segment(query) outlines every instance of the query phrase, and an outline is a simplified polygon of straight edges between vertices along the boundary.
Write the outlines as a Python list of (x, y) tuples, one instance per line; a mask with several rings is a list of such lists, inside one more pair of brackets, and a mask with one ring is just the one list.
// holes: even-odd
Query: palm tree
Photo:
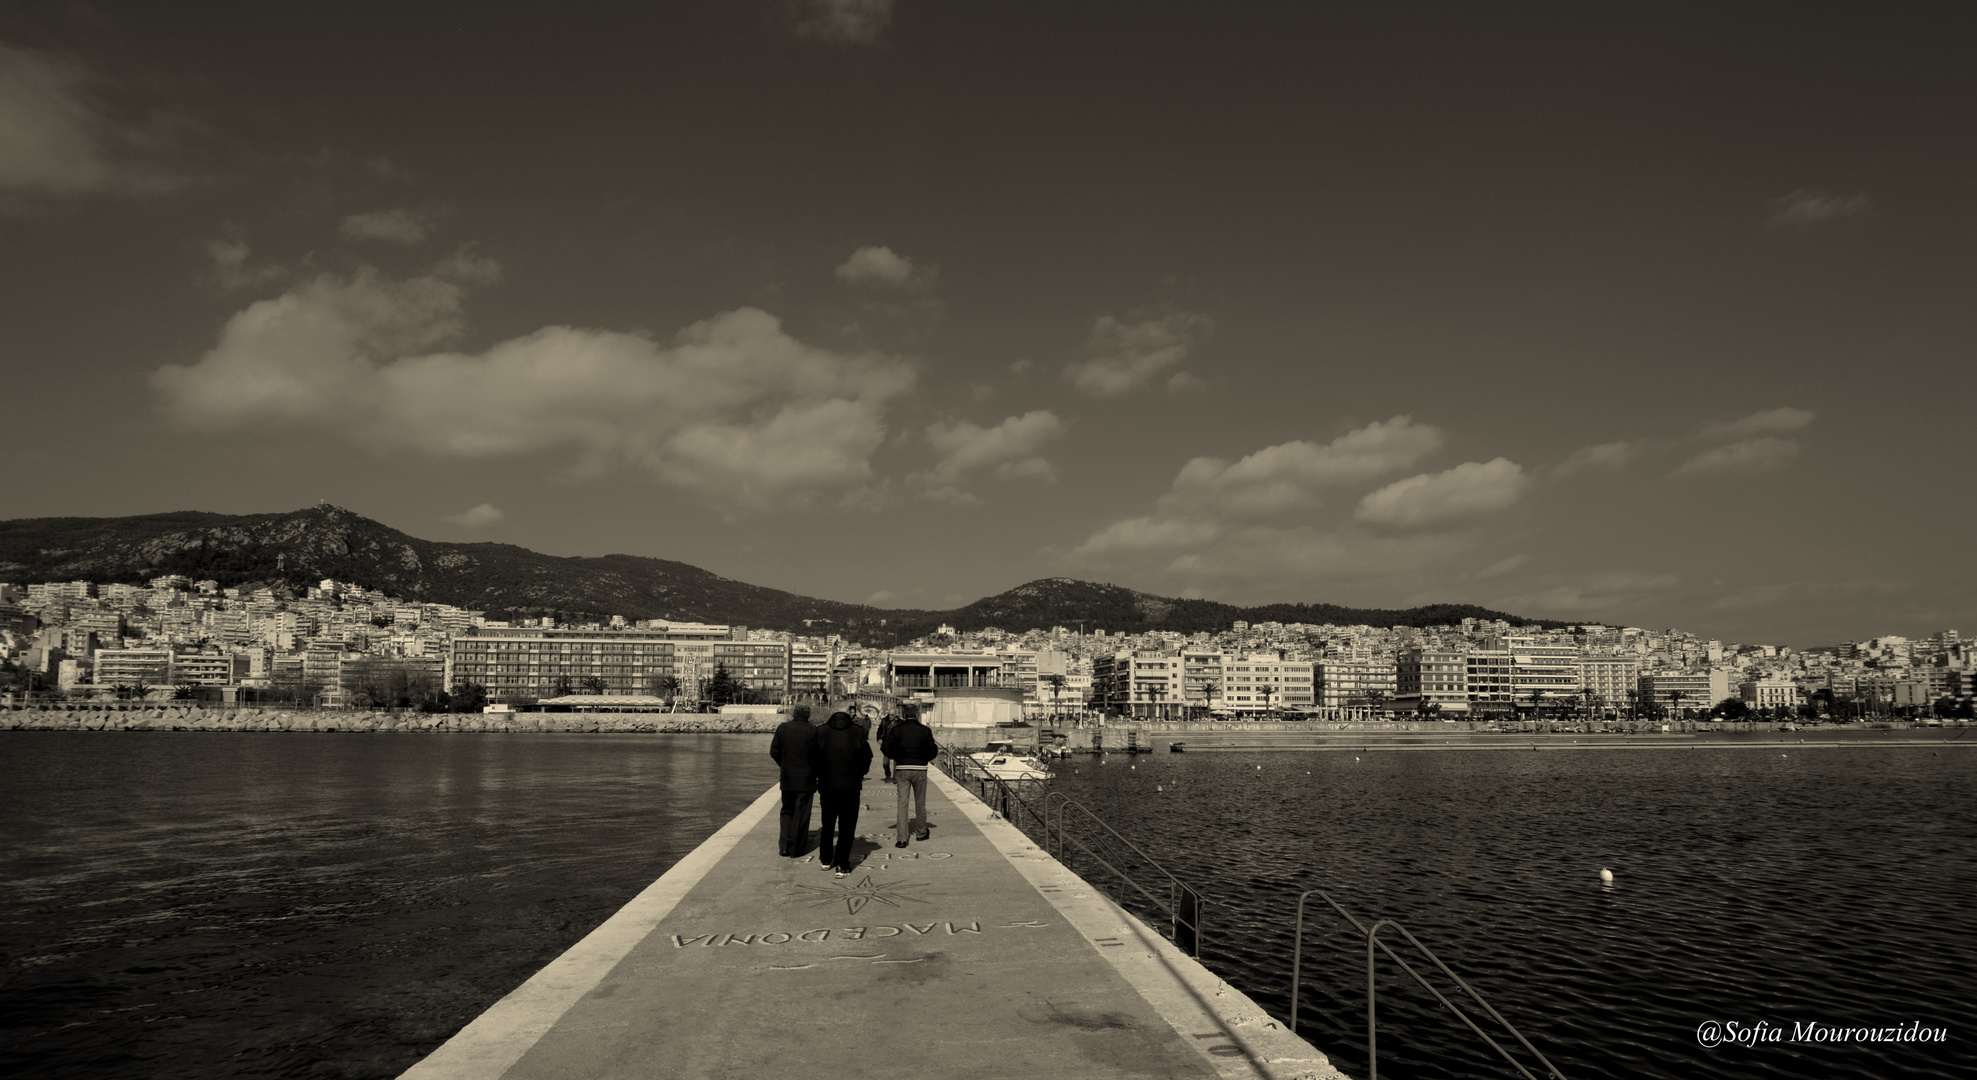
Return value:
[(1201, 688), (1204, 715), (1212, 714), (1211, 700), (1221, 688), (1218, 684), (1212, 681), (1204, 681)]
[(606, 692), (607, 684), (605, 679), (597, 675), (590, 675), (581, 680), (585, 693), (592, 695), (602, 695)]
[(655, 683), (660, 695), (666, 697), (668, 701), (668, 712), (676, 710), (677, 698), (683, 684), (676, 675), (668, 674), (659, 677)]
[(1270, 708), (1270, 701), (1273, 695), (1277, 692), (1275, 686), (1268, 684), (1256, 687), (1256, 691), (1262, 695), (1264, 699), (1265, 711), (1268, 712)]
[(1669, 691), (1669, 714), (1671, 719), (1679, 719), (1679, 706), (1681, 699), (1685, 696), (1683, 691), (1677, 690)]
[(1060, 702), (1062, 689), (1066, 682), (1066, 676), (1059, 673), (1046, 673), (1039, 677), (1052, 688), (1053, 704), (1053, 717), (1061, 712)]

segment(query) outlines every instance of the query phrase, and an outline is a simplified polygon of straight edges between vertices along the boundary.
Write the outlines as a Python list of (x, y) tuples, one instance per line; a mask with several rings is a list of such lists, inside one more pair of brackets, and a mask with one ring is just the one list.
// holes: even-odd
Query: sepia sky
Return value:
[(285, 511), (328, 500), (424, 538), (681, 559), (728, 577), (837, 600), (944, 608), (1054, 574), (1232, 602), (1479, 603), (1528, 615), (1689, 629), (1713, 638), (1794, 645), (1977, 626), (1972, 435), (1977, 408), (1977, 76), (1970, 5), (1672, 5), (731, 0), (627, 6), (343, 3), (17, 3), (0, 10), (0, 416), (8, 438), (0, 517)]

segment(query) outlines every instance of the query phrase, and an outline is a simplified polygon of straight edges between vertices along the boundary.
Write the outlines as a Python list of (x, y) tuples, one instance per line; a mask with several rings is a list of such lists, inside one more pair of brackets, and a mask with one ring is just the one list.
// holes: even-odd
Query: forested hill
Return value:
[(1280, 604), (1245, 609), (1210, 601), (1165, 599), (1119, 587), (1058, 578), (1039, 580), (952, 611), (888, 609), (816, 599), (727, 579), (684, 563), (638, 556), (554, 557), (511, 545), (488, 543), (459, 544), (420, 540), (339, 507), (325, 505), (285, 514), (237, 515), (185, 512), (116, 518), (0, 519), (0, 581), (31, 583), (72, 580), (139, 583), (166, 573), (219, 581), (222, 586), (263, 583), (297, 590), (328, 577), (402, 598), (486, 611), (494, 618), (551, 615), (574, 622), (606, 617), (718, 622), (798, 632), (840, 632), (873, 646), (893, 645), (930, 633), (944, 623), (964, 631), (993, 626), (1011, 632), (1061, 625), (1119, 633), (1159, 629), (1186, 632), (1226, 630), (1234, 620), (1387, 626), (1450, 623), (1465, 617), (1530, 621), (1470, 605), (1440, 605), (1402, 610), (1351, 609), (1332, 605)]

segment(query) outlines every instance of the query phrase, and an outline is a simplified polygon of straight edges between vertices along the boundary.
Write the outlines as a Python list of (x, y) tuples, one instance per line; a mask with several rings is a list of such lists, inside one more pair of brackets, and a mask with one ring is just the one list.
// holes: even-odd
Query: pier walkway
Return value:
[(894, 788), (872, 778), (866, 786), (853, 874), (841, 879), (821, 870), (815, 853), (793, 860), (776, 855), (780, 793), (772, 789), (587, 937), (407, 1072), (401, 1080), (603, 1080), (619, 1078), (911, 1078), (1201, 1077), (1324, 1080), (1339, 1076), (1323, 1055), (1053, 859), (939, 770), (932, 770), (928, 803), (933, 839), (896, 849), (892, 834)]

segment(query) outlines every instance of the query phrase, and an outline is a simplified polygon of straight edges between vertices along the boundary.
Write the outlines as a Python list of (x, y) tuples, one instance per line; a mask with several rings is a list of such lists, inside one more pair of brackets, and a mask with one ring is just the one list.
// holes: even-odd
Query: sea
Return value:
[[(1963, 1077), (1977, 1075), (1970, 1005), (1977, 992), (1977, 748), (1921, 741), (1890, 747), (1220, 752), (1069, 758), (1047, 786), (1115, 826), (1134, 848), (1110, 848), (1120, 871), (1152, 882), (1155, 862), (1204, 894), (1202, 962), (1281, 1021), (1288, 1016), (1293, 924), (1298, 894), (1319, 888), (1362, 921), (1396, 920), (1478, 991), (1567, 1077)], [(17, 1078), (395, 1077), (589, 931), (775, 782), (765, 735), (379, 734), (7, 732), (0, 743), (0, 1075)], [(1366, 944), (1314, 895), (1308, 903), (1298, 1030), (1351, 1076), (1365, 1077)], [(1414, 1079), (1519, 1075), (1382, 955), (1377, 966), (1380, 1076)], [(1795, 1027), (1891, 1029), (1943, 1030), (1943, 1042), (1790, 1041)], [(1710, 1023), (1760, 1031), (1752, 1041), (1708, 1045)], [(1137, 895), (1089, 863), (1079, 868), (1116, 895)]]

